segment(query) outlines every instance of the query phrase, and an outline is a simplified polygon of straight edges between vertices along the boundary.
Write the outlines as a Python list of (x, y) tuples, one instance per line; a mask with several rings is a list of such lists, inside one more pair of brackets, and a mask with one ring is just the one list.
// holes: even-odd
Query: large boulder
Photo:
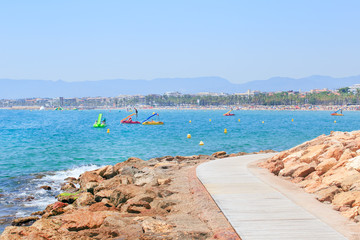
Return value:
[(322, 202), (326, 201), (331, 202), (332, 202), (333, 198), (334, 198), (335, 194), (337, 194), (342, 190), (335, 186), (330, 186), (330, 187), (323, 189), (322, 189), (317, 192), (316, 191), (317, 199)]
[(104, 180), (100, 175), (93, 171), (89, 171), (80, 175), (79, 181), (81, 188), (84, 188), (86, 184), (91, 183), (99, 183), (103, 181)]
[(110, 201), (114, 206), (119, 207), (130, 199), (137, 195), (138, 194), (135, 189), (127, 188), (123, 188), (119, 187), (112, 192), (110, 196)]
[(147, 233), (147, 232), (158, 233), (171, 232), (172, 230), (175, 226), (164, 221), (159, 219), (152, 218), (148, 218), (144, 220), (141, 225), (144, 232)]
[(335, 165), (337, 164), (337, 160), (334, 158), (330, 158), (326, 159), (322, 159), (318, 166), (316, 167), (316, 171), (318, 171), (318, 174), (321, 175), (325, 173), (329, 170)]
[(112, 165), (108, 165), (94, 171), (97, 174), (102, 177), (106, 179), (112, 178), (113, 177), (117, 174)]
[(284, 176), (284, 177), (288, 176), (292, 176), (294, 172), (303, 167), (305, 167), (309, 165), (305, 163), (301, 163), (291, 162), (291, 165), (288, 161), (288, 163), (284, 164), (284, 168), (279, 172), (279, 176)]
[(318, 156), (323, 153), (326, 147), (325, 143), (320, 145), (318, 145), (312, 146), (308, 148), (307, 149), (304, 154), (300, 157), (299, 161), (302, 162), (309, 163), (315, 161), (317, 161)]
[(74, 183), (68, 182), (66, 183), (61, 186), (61, 190), (63, 191), (70, 192), (74, 192), (78, 191), (78, 190), (75, 185)]
[(212, 154), (212, 156), (216, 158), (220, 158), (225, 156), (226, 154), (226, 152), (224, 151), (219, 151)]
[(96, 203), (97, 202), (99, 202), (104, 198), (110, 199), (110, 197), (113, 192), (113, 190), (103, 189), (105, 190), (102, 190), (98, 192), (94, 195)]
[(73, 211), (75, 212), (69, 214), (63, 215), (61, 219), (63, 224), (62, 223), (61, 229), (65, 231), (80, 231), (86, 229), (92, 229), (100, 227), (104, 221), (104, 219), (110, 214), (106, 212), (94, 212), (83, 210), (79, 210), (77, 211)]
[(356, 156), (356, 157), (349, 159), (347, 164), (346, 165), (347, 169), (354, 169), (360, 172), (360, 156)]
[(91, 193), (87, 192), (85, 192), (80, 194), (79, 194), (77, 199), (75, 200), (74, 204), (79, 207), (83, 206), (87, 206), (91, 205), (95, 203), (94, 197)]
[(337, 206), (347, 206), (351, 207), (356, 206), (360, 206), (360, 192), (358, 191), (350, 191), (346, 192), (342, 192), (336, 195), (335, 196), (332, 203)]
[(308, 176), (309, 174), (315, 171), (315, 167), (310, 165), (309, 163), (308, 165), (302, 166), (297, 169), (291, 176), (295, 178), (300, 177), (300, 178)]
[(29, 226), (33, 224), (33, 223), (39, 219), (40, 218), (35, 216), (31, 216), (29, 217), (25, 217), (14, 219), (11, 224), (13, 226)]

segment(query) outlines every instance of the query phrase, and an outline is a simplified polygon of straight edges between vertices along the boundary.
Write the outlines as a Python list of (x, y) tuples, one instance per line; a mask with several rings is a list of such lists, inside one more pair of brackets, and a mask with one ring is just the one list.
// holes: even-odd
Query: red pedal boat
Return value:
[(142, 122), (137, 121), (127, 120), (123, 121), (120, 122), (123, 124), (139, 124)]

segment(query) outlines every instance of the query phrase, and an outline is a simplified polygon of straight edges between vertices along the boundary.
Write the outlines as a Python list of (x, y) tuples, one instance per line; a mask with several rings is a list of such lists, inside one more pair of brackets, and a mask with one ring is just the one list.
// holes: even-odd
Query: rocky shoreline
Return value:
[(260, 167), (266, 168), (272, 173), (295, 183), (309, 193), (314, 194), (319, 201), (328, 204), (332, 204), (333, 209), (340, 212), (345, 217), (355, 222), (360, 222), (360, 131), (354, 131), (352, 132), (332, 132), (328, 136), (322, 135), (310, 141), (306, 142), (291, 149), (280, 153), (265, 162), (259, 164)]
[[(61, 188), (64, 192), (58, 195), (56, 203), (48, 205), (45, 210), (33, 213), (30, 217), (19, 218), (12, 221), (12, 226), (6, 227), (0, 238), (1, 240), (10, 239), (162, 239), (240, 239), (197, 178), (195, 172), (196, 166), (204, 162), (220, 158), (238, 156), (248, 154), (242, 152), (228, 155), (224, 152), (218, 152), (211, 155), (178, 156), (174, 157), (170, 156), (155, 158), (145, 161), (138, 158), (131, 158), (114, 166), (109, 165), (93, 171), (84, 172), (79, 178), (67, 178)], [(272, 150), (259, 152), (270, 152)]]

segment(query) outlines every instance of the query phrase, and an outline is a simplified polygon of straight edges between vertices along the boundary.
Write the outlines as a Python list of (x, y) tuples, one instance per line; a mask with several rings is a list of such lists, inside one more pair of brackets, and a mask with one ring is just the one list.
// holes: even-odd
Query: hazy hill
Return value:
[(105, 96), (113, 97), (123, 94), (129, 95), (138, 94), (161, 94), (171, 91), (178, 91), (182, 93), (215, 92), (222, 92), (229, 93), (244, 92), (249, 89), (253, 90), (266, 91), (300, 90), (305, 91), (317, 88), (324, 88), (335, 89), (352, 85), (360, 82), (360, 76), (356, 76), (343, 78), (335, 78), (324, 76), (313, 76), (297, 79), (280, 77), (276, 77), (265, 80), (252, 81), (241, 84), (234, 84), (223, 78), (217, 77), (181, 78), (162, 78), (150, 80), (127, 80), (121, 79), (93, 81), (73, 82), (41, 80), (22, 80), (0, 79), (1, 88), (0, 89), (0, 98), (16, 98), (39, 97), (57, 97), (61, 96), (66, 97)]

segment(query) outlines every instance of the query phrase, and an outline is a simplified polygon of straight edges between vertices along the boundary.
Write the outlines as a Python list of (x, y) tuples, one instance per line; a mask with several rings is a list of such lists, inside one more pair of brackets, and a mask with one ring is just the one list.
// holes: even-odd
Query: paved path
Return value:
[(256, 154), (210, 161), (200, 165), (197, 169), (197, 176), (204, 185), (226, 217), (242, 239), (254, 239), (258, 240), (265, 239), (267, 240), (272, 239), (308, 239), (324, 239), (328, 240), (335, 239), (346, 239), (344, 236), (296, 204), (273, 187), (265, 183), (251, 173), (248, 167), (249, 163), (273, 156), (273, 154)]

